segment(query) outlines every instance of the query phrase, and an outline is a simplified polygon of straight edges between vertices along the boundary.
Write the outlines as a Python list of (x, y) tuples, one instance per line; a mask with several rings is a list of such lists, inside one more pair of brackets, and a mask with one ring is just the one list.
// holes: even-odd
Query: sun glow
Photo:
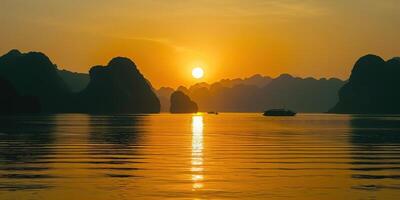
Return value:
[(203, 77), (204, 75), (204, 70), (202, 68), (198, 67), (197, 67), (193, 69), (192, 72), (192, 76), (197, 79), (199, 79)]

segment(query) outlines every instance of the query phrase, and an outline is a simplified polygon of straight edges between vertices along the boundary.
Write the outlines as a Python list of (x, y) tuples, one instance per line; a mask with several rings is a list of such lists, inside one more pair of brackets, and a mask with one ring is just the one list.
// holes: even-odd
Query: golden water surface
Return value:
[(400, 117), (392, 116), (354, 116), (344, 115), (302, 114), (295, 117), (264, 117), (259, 114), (247, 114), (223, 113), (219, 115), (196, 114), (198, 115), (181, 114), (98, 116), (78, 114), (0, 117), (0, 199), (55, 199), (59, 200), (84, 199), (90, 200), (147, 199), (346, 199), (398, 199), (400, 195)]

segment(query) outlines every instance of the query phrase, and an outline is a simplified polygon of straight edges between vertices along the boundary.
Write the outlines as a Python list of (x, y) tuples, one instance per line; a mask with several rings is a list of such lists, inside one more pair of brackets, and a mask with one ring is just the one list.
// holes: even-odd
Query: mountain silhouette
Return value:
[(301, 112), (325, 112), (331, 108), (338, 100), (337, 93), (341, 86), (343, 86), (344, 82), (336, 78), (328, 79), (300, 78), (294, 77), (288, 74), (285, 74), (273, 79), (267, 76), (255, 75), (249, 78), (241, 79), (232, 79), (237, 81), (226, 83), (230, 79), (226, 79), (210, 84), (203, 83), (194, 85), (188, 88), (181, 86), (176, 89), (182, 92), (189, 96), (193, 101), (197, 102), (200, 111), (242, 112), (260, 112), (266, 109), (279, 108), (289, 108)]
[(172, 93), (170, 99), (170, 106), (171, 104), (170, 111), (172, 113), (195, 113), (198, 111), (198, 107), (196, 103), (190, 99), (187, 95), (180, 91), (176, 91)]
[(107, 66), (96, 66), (91, 68), (89, 72), (90, 77), (90, 81), (87, 87), (77, 95), (77, 99), (80, 112), (95, 113), (156, 113), (160, 112), (160, 104), (159, 100), (153, 91), (150, 84), (139, 71), (134, 63), (129, 58), (117, 57), (110, 61)]
[(323, 78), (318, 80), (314, 78), (298, 78), (287, 74), (283, 74), (264, 87), (262, 89), (261, 103), (265, 109), (280, 108), (289, 108), (301, 112), (325, 112), (337, 102), (337, 92), (344, 83), (343, 81), (334, 78), (328, 79)]
[(400, 60), (396, 57), (385, 62), (381, 57), (371, 54), (362, 57), (355, 63), (349, 81), (339, 90), (339, 102), (329, 111), (333, 113), (348, 113), (361, 114), (365, 113), (374, 114), (396, 114), (400, 113), (400, 66)]
[(67, 70), (58, 70), (58, 73), (59, 75), (64, 81), (68, 86), (72, 92), (79, 92), (86, 88), (90, 80), (90, 78), (89, 74), (83, 73), (72, 72)]
[(265, 86), (272, 81), (272, 78), (267, 76), (263, 76), (259, 74), (258, 74), (253, 75), (253, 76), (241, 79), (242, 78), (230, 79), (223, 79), (218, 82), (221, 86), (226, 87), (233, 87), (237, 85), (253, 85), (259, 87), (263, 87)]
[(32, 113), (39, 113), (41, 109), (39, 100), (35, 97), (31, 96), (20, 96), (17, 92), (13, 85), (8, 81), (4, 79), (0, 78), (0, 114), (9, 114)]
[(58, 76), (56, 65), (53, 64), (47, 56), (39, 52), (22, 53), (17, 50), (13, 50), (0, 57), (0, 76), (11, 83), (19, 95), (37, 97), (41, 105), (43, 112), (61, 112), (66, 110), (66, 103), (71, 93), (68, 87), (62, 79)]
[(188, 88), (181, 86), (177, 89), (185, 93), (189, 93), (189, 89), (191, 91), (198, 89), (205, 88), (210, 89), (211, 86), (217, 84), (223, 87), (230, 88), (234, 87), (238, 85), (251, 85), (259, 87), (263, 87), (265, 86), (272, 81), (272, 78), (271, 78), (267, 76), (263, 76), (259, 74), (258, 74), (253, 75), (253, 76), (245, 78), (226, 79), (222, 79), (210, 85), (209, 83), (203, 82), (197, 83), (193, 85)]

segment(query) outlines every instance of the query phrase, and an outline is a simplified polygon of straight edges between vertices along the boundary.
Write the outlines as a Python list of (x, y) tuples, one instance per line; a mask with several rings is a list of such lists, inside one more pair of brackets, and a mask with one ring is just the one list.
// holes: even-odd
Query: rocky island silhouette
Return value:
[(78, 111), (88, 113), (160, 113), (160, 104), (159, 100), (153, 91), (149, 81), (145, 79), (143, 75), (139, 71), (134, 63), (129, 58), (118, 57), (111, 60), (107, 66), (96, 66), (91, 68), (89, 72), (90, 76), (90, 81), (87, 87), (77, 95), (77, 99), (79, 106)]
[(176, 91), (172, 93), (170, 99), (170, 112), (173, 113), (194, 113), (198, 112), (198, 107), (196, 103), (190, 99), (187, 95), (180, 91)]
[(328, 112), (335, 113), (366, 114), (400, 114), (400, 60), (396, 57), (385, 62), (381, 57), (371, 54), (362, 57), (355, 63), (349, 81), (339, 90), (339, 102)]

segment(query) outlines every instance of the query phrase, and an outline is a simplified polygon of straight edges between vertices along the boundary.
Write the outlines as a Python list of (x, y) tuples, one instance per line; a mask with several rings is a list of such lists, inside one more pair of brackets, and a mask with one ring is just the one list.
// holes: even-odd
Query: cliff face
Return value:
[(38, 52), (21, 53), (17, 50), (13, 50), (8, 53), (0, 57), (0, 76), (11, 83), (18, 93), (23, 96), (32, 96), (37, 97), (42, 107), (43, 112), (58, 112), (66, 110), (66, 99), (68, 99), (70, 95), (70, 91), (64, 81), (58, 75), (56, 66), (52, 63), (48, 57), (42, 53)]
[(339, 90), (339, 102), (329, 111), (333, 113), (345, 113), (386, 114), (396, 114), (400, 113), (400, 61), (395, 58), (385, 62), (383, 59), (375, 55), (367, 55), (362, 57), (355, 63), (349, 81)]
[(79, 106), (80, 112), (97, 113), (156, 113), (160, 112), (160, 104), (159, 100), (153, 91), (150, 84), (138, 70), (135, 64), (130, 59), (121, 57), (118, 57), (111, 60), (107, 66), (95, 66), (90, 69), (90, 81), (87, 87), (81, 92), (78, 95)]
[(197, 104), (194, 102), (186, 95), (182, 92), (180, 91), (176, 91), (171, 94), (170, 102), (171, 101), (170, 106), (171, 104), (170, 111), (172, 113), (196, 113), (198, 110)]

